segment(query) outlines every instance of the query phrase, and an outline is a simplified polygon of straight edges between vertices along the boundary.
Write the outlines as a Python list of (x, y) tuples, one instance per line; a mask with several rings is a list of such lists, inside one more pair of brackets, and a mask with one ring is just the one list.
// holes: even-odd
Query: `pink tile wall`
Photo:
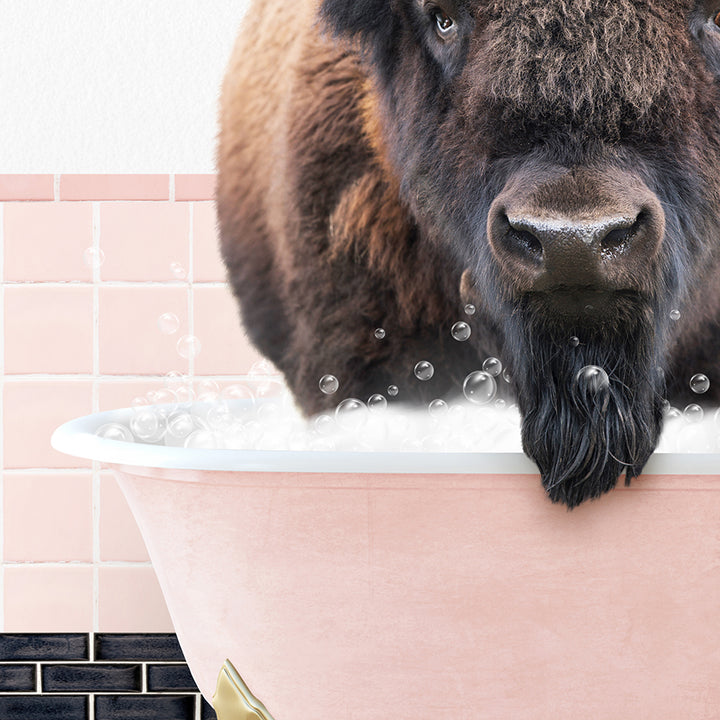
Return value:
[[(0, 175), (0, 489), (2, 571), (0, 575), (0, 630), (24, 632), (65, 631), (167, 632), (173, 629), (142, 538), (112, 474), (89, 462), (57, 453), (48, 445), (53, 428), (72, 417), (132, 404), (133, 400), (161, 387), (166, 373), (177, 370), (198, 380), (210, 375), (227, 384), (241, 380), (259, 357), (243, 335), (218, 250), (213, 198), (215, 175)], [(178, 340), (187, 334), (199, 337), (201, 352), (190, 359), (177, 353)], [(179, 320), (176, 332), (160, 327), (157, 319), (168, 312)]]

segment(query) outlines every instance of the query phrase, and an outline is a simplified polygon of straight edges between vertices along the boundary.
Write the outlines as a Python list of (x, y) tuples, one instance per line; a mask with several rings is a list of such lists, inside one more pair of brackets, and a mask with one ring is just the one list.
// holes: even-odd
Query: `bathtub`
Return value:
[(129, 409), (75, 419), (55, 431), (52, 446), (68, 454), (97, 460), (114, 471), (140, 526), (187, 661), (205, 698), (236, 693), (237, 707), (217, 711), (222, 720), (430, 720), (529, 719), (708, 718), (720, 716), (720, 460), (717, 455), (654, 454), (641, 478), (571, 512), (546, 500), (535, 467), (523, 454), (274, 452), (172, 448), (104, 440), (93, 434), (103, 423), (129, 420)]

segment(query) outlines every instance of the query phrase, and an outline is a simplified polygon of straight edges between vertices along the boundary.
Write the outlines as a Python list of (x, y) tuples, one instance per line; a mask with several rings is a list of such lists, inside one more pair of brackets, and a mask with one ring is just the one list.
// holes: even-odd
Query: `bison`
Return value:
[[(300, 407), (309, 415), (339, 402), (319, 391), (318, 380), (328, 372), (339, 378), (342, 395), (363, 398), (397, 384), (401, 401), (418, 403), (455, 392), (488, 355), (502, 357), (513, 382), (500, 384), (518, 399), (524, 452), (537, 463), (549, 498), (571, 507), (610, 490), (624, 472), (627, 483), (639, 474), (656, 446), (668, 401), (681, 407), (696, 400), (687, 383), (696, 372), (711, 379), (705, 402), (720, 400), (720, 0), (296, 0), (254, 0), (247, 14), (222, 89), (218, 163), (217, 205), (223, 258), (251, 340), (282, 371)], [(458, 343), (449, 333), (468, 302), (476, 305), (470, 340)], [(417, 360), (429, 360), (436, 369), (431, 382), (417, 382), (412, 373)], [(597, 374), (583, 385), (584, 368)]]

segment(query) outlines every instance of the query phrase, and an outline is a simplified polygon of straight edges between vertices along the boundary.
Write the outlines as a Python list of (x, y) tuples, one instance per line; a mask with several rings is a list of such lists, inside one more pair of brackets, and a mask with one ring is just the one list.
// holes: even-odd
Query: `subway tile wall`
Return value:
[[(242, 381), (260, 358), (244, 337), (218, 252), (213, 201), (214, 175), (0, 175), (0, 515), (4, 523), (0, 539), (0, 629), (7, 633), (171, 633), (171, 622), (141, 536), (113, 476), (96, 464), (52, 451), (48, 439), (56, 426), (73, 417), (132, 404), (134, 398), (162, 388), (166, 373), (173, 371), (192, 376), (196, 383), (211, 377), (221, 384)], [(201, 352), (186, 359), (177, 352), (177, 341), (183, 334), (199, 337)], [(180, 320), (177, 332), (164, 334), (157, 322), (163, 313), (172, 313)], [(18, 683), (28, 672), (20, 666), (11, 669)]]

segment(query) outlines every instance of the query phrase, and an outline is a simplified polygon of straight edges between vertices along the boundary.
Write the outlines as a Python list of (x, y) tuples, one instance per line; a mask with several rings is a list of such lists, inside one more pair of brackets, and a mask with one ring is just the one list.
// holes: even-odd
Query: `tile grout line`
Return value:
[[(193, 228), (194, 218), (194, 207), (193, 203), (188, 203), (189, 213), (188, 255), (187, 259), (188, 265), (188, 282), (187, 289), (188, 295), (187, 299), (188, 305), (188, 328), (190, 336), (195, 337), (194, 308), (194, 264), (193, 260), (194, 252), (194, 232)], [(195, 354), (190, 354), (188, 369), (190, 378), (194, 378), (195, 374)]]
[(61, 174), (54, 174), (53, 179), (53, 201), (60, 201), (60, 182)]
[[(5, 293), (4, 270), (5, 246), (4, 225), (5, 203), (0, 203), (0, 338), (2, 342), (0, 349), (0, 523), (4, 528), (4, 492), (5, 488), (4, 477), (5, 463), (4, 452), (4, 416), (5, 364), (4, 338), (5, 326), (4, 318), (5, 310)], [(4, 601), (5, 595), (4, 546), (4, 532), (0, 532), (0, 629), (5, 630), (5, 605)]]
[[(99, 313), (100, 251), (101, 218), (99, 202), (92, 202), (92, 246), (94, 251), (93, 274), (93, 343), (92, 376), (92, 410), (95, 414), (99, 409), (99, 324)], [(96, 632), (99, 628), (100, 606), (99, 608), (99, 569), (98, 565), (100, 558), (100, 476), (99, 472), (100, 464), (96, 461), (92, 461), (92, 560), (92, 630)]]

